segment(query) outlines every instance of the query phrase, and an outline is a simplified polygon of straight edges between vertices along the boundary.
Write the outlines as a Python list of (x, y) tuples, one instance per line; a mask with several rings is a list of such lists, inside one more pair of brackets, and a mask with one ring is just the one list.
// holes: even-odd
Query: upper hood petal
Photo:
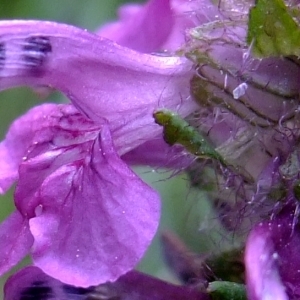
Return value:
[(0, 89), (5, 89), (16, 85), (45, 86), (50, 86), (64, 92), (78, 109), (96, 122), (100, 119), (105, 118), (109, 121), (113, 128), (122, 128), (121, 134), (126, 135), (131, 133), (135, 139), (125, 152), (144, 142), (144, 141), (157, 135), (162, 130), (157, 126), (153, 126), (149, 131), (149, 126), (153, 125), (152, 112), (159, 107), (179, 110), (183, 117), (193, 111), (196, 106), (190, 98), (189, 81), (192, 74), (192, 64), (186, 58), (157, 56), (146, 54), (142, 54), (116, 44), (111, 41), (75, 27), (56, 23), (39, 21), (1, 21), (0, 26), (0, 58)]

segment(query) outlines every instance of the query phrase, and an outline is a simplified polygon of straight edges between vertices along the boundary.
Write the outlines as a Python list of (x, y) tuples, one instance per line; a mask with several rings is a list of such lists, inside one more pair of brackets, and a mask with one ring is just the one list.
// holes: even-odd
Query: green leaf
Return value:
[(191, 153), (199, 157), (214, 159), (224, 164), (224, 161), (222, 157), (209, 143), (200, 133), (198, 130), (190, 125), (183, 119), (178, 115), (170, 111), (166, 110), (161, 110), (154, 113), (155, 122), (160, 125), (164, 127), (164, 140), (170, 145), (179, 144), (183, 146)]
[(216, 281), (209, 283), (209, 287), (208, 285), (207, 291), (210, 295), (212, 300), (247, 300), (246, 291), (245, 285), (232, 282), (224, 281)]
[(293, 55), (300, 56), (300, 30), (299, 25), (292, 16), (293, 12), (286, 7), (283, 0), (257, 0), (255, 6), (250, 10), (247, 41), (253, 48), (252, 50), (254, 54), (260, 57), (283, 56)]

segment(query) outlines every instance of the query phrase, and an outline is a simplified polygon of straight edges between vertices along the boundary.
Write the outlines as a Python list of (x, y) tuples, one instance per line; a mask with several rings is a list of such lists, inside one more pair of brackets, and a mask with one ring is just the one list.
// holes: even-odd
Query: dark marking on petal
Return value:
[(48, 54), (52, 52), (52, 47), (49, 38), (44, 36), (32, 36), (25, 39), (25, 43), (22, 50), (24, 51), (23, 58), (27, 65), (30, 67), (34, 68), (34, 69), (42, 67), (45, 62), (47, 58)]
[(43, 282), (41, 281), (35, 281), (37, 282), (33, 282), (31, 286), (25, 289), (21, 292), (21, 295), (20, 300), (48, 300), (52, 298), (52, 290), (49, 286), (45, 286)]
[(90, 293), (93, 289), (91, 288), (86, 288), (78, 287), (70, 285), (64, 285), (63, 287), (63, 291), (68, 295), (86, 295)]
[(2, 42), (0, 42), (0, 69), (2, 69), (4, 67), (6, 58), (6, 53), (5, 44)]

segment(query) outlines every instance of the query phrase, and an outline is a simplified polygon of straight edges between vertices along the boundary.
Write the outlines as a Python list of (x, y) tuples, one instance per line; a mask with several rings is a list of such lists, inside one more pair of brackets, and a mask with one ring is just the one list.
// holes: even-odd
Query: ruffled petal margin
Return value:
[(18, 168), (21, 163), (28, 153), (29, 149), (33, 144), (36, 137), (37, 139), (41, 129), (47, 127), (52, 123), (57, 105), (53, 104), (47, 104), (32, 109), (31, 111), (18, 119), (12, 124), (4, 140), (0, 144), (0, 192), (4, 194), (11, 185), (18, 177)]
[[(159, 221), (160, 202), (158, 194), (139, 179), (119, 156), (114, 148), (110, 131), (104, 119), (101, 126), (86, 118), (71, 105), (62, 105), (46, 104), (35, 108), (15, 121), (1, 145), (16, 167), (13, 171), (19, 174), (15, 195), (15, 203), (18, 210), (2, 224), (2, 235), (6, 245), (2, 249), (4, 258), (2, 267), (3, 273), (19, 261), (22, 257), (31, 251), (34, 262), (48, 274), (67, 283), (84, 286), (115, 280), (121, 275), (132, 269), (144, 254), (156, 231)], [(8, 248), (13, 250), (10, 254)]]

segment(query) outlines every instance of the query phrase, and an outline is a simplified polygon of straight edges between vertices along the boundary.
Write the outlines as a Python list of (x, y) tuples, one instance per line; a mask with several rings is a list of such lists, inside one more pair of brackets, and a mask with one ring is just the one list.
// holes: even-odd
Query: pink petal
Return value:
[(202, 24), (214, 21), (220, 18), (220, 12), (217, 6), (212, 3), (214, 1), (206, 0), (198, 0), (194, 1), (180, 0), (171, 0), (171, 6), (173, 19), (174, 19), (172, 31), (163, 45), (162, 49), (171, 50), (178, 50), (178, 48), (185, 46), (186, 40), (186, 30), (192, 28), (199, 26)]
[(15, 211), (3, 221), (0, 225), (0, 238), (1, 242), (0, 253), (0, 274), (4, 273), (23, 259), (28, 253), (33, 243), (33, 237), (29, 231), (29, 227), (28, 220), (21, 215), (18, 211)]
[[(37, 264), (50, 274), (64, 281), (85, 286), (109, 280), (115, 279), (133, 267), (141, 257), (148, 246), (156, 230), (159, 216), (159, 196), (140, 180), (115, 153), (108, 129), (86, 118), (71, 105), (44, 105), (30, 111), (14, 123), (8, 135), (9, 139), (2, 143), (7, 147), (7, 152), (15, 153), (16, 165), (23, 156), (19, 169), (19, 180), (15, 195), (15, 204), (30, 223), (30, 229), (35, 238), (33, 255)], [(100, 145), (98, 138), (99, 132), (101, 132)], [(87, 214), (82, 214), (82, 207)], [(65, 245), (60, 241), (67, 241)], [(65, 269), (60, 267), (66, 265)], [(16, 149), (18, 144), (20, 149)], [(78, 250), (80, 255), (78, 260)]]
[(142, 5), (134, 4), (126, 4), (120, 7), (118, 14), (119, 20), (105, 25), (98, 30), (97, 34), (110, 39), (116, 42), (120, 45), (142, 52), (175, 51), (184, 45), (185, 39), (185, 33), (186, 29), (196, 27), (201, 24), (213, 21), (219, 18), (220, 13), (217, 6), (206, 0), (197, 1), (175, 0), (149, 0), (146, 4)]
[(185, 149), (179, 145), (171, 146), (166, 143), (161, 136), (153, 140), (148, 141), (138, 147), (134, 149), (122, 156), (122, 159), (131, 165), (146, 165), (154, 167), (166, 168), (170, 168), (180, 170), (184, 170), (195, 160), (194, 156), (187, 153)]
[[(123, 153), (127, 152), (145, 141), (158, 135), (161, 130), (158, 125), (153, 125), (152, 112), (159, 107), (178, 110), (183, 117), (192, 112), (196, 106), (190, 98), (189, 84), (190, 76), (194, 73), (191, 69), (192, 64), (184, 58), (174, 57), (165, 57), (139, 53), (117, 45), (110, 41), (74, 27), (50, 22), (28, 21), (2, 21), (0, 25), (0, 40), (5, 50), (5, 60), (0, 71), (0, 88), (5, 89), (17, 85), (50, 86), (59, 90), (66, 94), (77, 108), (96, 122), (105, 117), (110, 123), (112, 131), (118, 130), (123, 138)], [(130, 141), (128, 146), (128, 136)]]
[(18, 167), (21, 162), (23, 157), (26, 156), (27, 152), (34, 141), (35, 137), (41, 128), (47, 127), (51, 119), (50, 114), (54, 112), (55, 104), (46, 104), (38, 108), (34, 108), (27, 114), (15, 121), (11, 126), (5, 138), (5, 140), (0, 143), (0, 192), (4, 193), (18, 177)]
[[(75, 108), (71, 105), (53, 105), (47, 117), (43, 115), (45, 127), (41, 119), (40, 127), (36, 127), (36, 133), (29, 149), (24, 157), (19, 167), (19, 181), (16, 188), (15, 197), (15, 204), (20, 211), (26, 210), (26, 216), (30, 218), (35, 216), (35, 209), (38, 204), (35, 200), (34, 195), (48, 176), (62, 166), (84, 158), (90, 150), (92, 144), (99, 134), (101, 127), (85, 117)], [(22, 118), (30, 122), (30, 117), (34, 117), (38, 107), (29, 111), (26, 115), (15, 122), (16, 128), (22, 126)], [(43, 105), (41, 107), (43, 112)]]
[[(80, 139), (88, 139), (88, 135), (100, 129), (94, 123), (83, 116), (71, 105), (45, 104), (34, 108), (18, 119), (12, 124), (4, 140), (0, 144), (0, 191), (4, 193), (18, 177), (18, 169), (20, 164), (33, 157), (38, 154), (64, 146), (71, 140), (72, 143), (81, 142)], [(68, 122), (72, 122), (72, 125), (68, 125)], [(59, 138), (59, 134), (65, 136)], [(64, 139), (64, 145), (60, 145)]]
[(156, 51), (161, 50), (161, 47), (167, 39), (172, 29), (174, 21), (170, 5), (170, 0), (152, 0), (143, 5), (133, 4), (126, 4), (120, 7), (118, 11), (119, 21), (108, 24), (105, 26), (101, 27), (97, 34), (112, 40), (123, 46), (127, 47), (140, 52), (150, 53)]
[[(159, 197), (156, 192), (141, 181), (116, 154), (107, 127), (102, 128), (99, 139), (94, 142), (91, 156), (87, 153), (85, 157), (74, 161), (59, 168), (44, 180), (39, 190), (35, 191), (29, 205), (22, 201), (22, 194), (18, 193), (18, 202), (24, 214), (31, 214), (34, 205), (36, 216), (30, 219), (30, 229), (35, 239), (32, 256), (36, 265), (43, 269), (49, 275), (70, 284), (85, 286), (114, 280), (134, 267), (146, 250), (156, 231), (159, 219)], [(40, 165), (38, 163), (35, 170), (34, 165), (25, 172), (29, 179), (37, 172)]]

